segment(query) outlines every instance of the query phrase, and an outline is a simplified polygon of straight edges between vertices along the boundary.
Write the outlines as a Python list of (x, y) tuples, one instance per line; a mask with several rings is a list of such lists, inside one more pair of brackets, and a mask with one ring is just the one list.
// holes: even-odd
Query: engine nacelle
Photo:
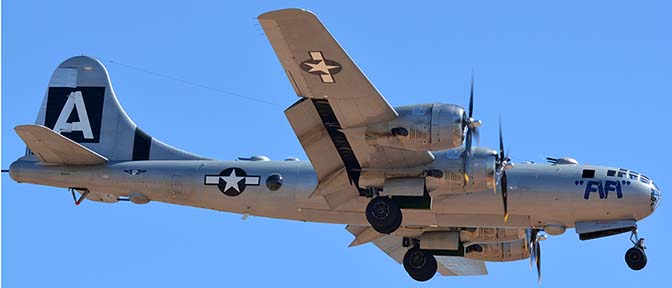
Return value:
[(526, 239), (527, 234), (525, 229), (505, 228), (474, 228), (472, 229), (464, 229), (460, 231), (460, 237), (461, 241), (471, 243), (497, 243), (513, 241), (522, 239)]
[(459, 106), (450, 104), (440, 104), (423, 104), (408, 106), (396, 107), (399, 117), (388, 122), (375, 124), (367, 127), (366, 134), (367, 142), (371, 145), (379, 145), (415, 151), (425, 151), (444, 150), (460, 146), (464, 139), (464, 120), (466, 116), (464, 109)]
[(428, 167), (432, 170), (440, 171), (442, 173), (436, 173), (439, 177), (426, 177), (427, 188), (432, 197), (444, 194), (453, 194), (488, 191), (495, 189), (495, 170), (496, 152), (492, 150), (480, 147), (474, 149), (469, 164), (468, 172), (469, 178), (465, 186), (464, 167), (464, 147), (445, 151), (435, 152), (435, 160)]
[(504, 228), (465, 228), (461, 230), (449, 231), (430, 231), (422, 233), (418, 240), (420, 240), (420, 246), (422, 249), (437, 250), (457, 250), (461, 244), (468, 247), (472, 244), (487, 244), (494, 243), (498, 244), (520, 240), (525, 240), (526, 244), (529, 240), (526, 229)]
[(524, 239), (501, 243), (479, 243), (470, 245), (465, 248), (465, 256), (463, 257), (478, 260), (496, 262), (501, 262), (514, 261), (528, 258), (530, 255), (530, 248), (527, 240)]
[(438, 250), (458, 250), (461, 244), (459, 231), (428, 231), (430, 232), (425, 232), (419, 237), (421, 249)]

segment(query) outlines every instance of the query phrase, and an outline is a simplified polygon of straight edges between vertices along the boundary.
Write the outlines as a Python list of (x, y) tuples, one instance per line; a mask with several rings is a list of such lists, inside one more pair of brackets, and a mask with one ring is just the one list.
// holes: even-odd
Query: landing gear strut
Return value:
[(637, 230), (633, 230), (630, 239), (634, 246), (626, 251), (625, 256), (625, 260), (629, 268), (633, 270), (641, 270), (646, 266), (647, 262), (647, 258), (644, 249), (647, 249), (644, 245), (644, 238), (639, 238), (637, 234)]
[[(76, 188), (68, 188), (69, 191), (71, 191), (72, 196), (76, 206), (79, 206), (86, 198), (90, 192), (88, 189)], [(75, 191), (77, 191), (81, 193), (81, 196), (78, 198), (76, 198), (75, 193)]]
[(367, 206), (366, 211), (366, 218), (373, 228), (373, 229), (382, 234), (391, 234), (399, 228), (402, 222), (402, 213), (400, 208), (390, 197), (379, 197), (372, 198)]
[(403, 265), (410, 277), (417, 281), (421, 281), (422, 282), (430, 280), (437, 272), (437, 262), (434, 256), (430, 253), (426, 251), (422, 250), (416, 246), (414, 246), (407, 251), (403, 259)]

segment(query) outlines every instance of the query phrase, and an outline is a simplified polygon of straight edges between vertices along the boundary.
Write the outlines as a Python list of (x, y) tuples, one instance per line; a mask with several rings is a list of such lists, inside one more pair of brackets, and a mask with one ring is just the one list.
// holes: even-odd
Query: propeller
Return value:
[[(509, 217), (508, 208), (508, 186), (507, 179), (506, 170), (513, 166), (509, 157), (505, 153), (502, 130), (501, 119), (500, 118), (499, 125), (499, 150), (497, 155), (496, 164), (496, 169), (497, 181), (501, 187), (501, 191), (504, 213), (504, 221), (507, 222)], [(493, 185), (493, 188), (496, 194), (496, 185)]]
[(546, 236), (542, 234), (542, 230), (538, 229), (530, 229), (529, 248), (530, 246), (530, 267), (531, 269), (534, 262), (537, 271), (538, 281), (540, 285), (542, 280), (541, 269), (541, 250), (540, 241), (545, 240)]
[(464, 184), (466, 185), (469, 181), (469, 171), (470, 163), (472, 155), (472, 142), (475, 136), (477, 143), (477, 147), (480, 140), (480, 136), (477, 128), (482, 125), (482, 121), (473, 119), (473, 110), (474, 88), (474, 80), (472, 75), (470, 91), (470, 97), (468, 109), (468, 117), (463, 120), (463, 127), (467, 128), (466, 135), (465, 143), (464, 160)]

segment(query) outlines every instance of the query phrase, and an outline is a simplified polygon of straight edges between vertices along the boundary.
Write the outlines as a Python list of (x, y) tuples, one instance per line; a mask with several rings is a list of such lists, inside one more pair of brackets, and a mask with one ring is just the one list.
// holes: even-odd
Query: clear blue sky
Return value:
[[(625, 287), (629, 285), (656, 286), (669, 279), (670, 240), (668, 191), (672, 191), (669, 175), (672, 142), (670, 124), (672, 59), (671, 6), (667, 1), (473, 1), (465, 4), (417, 1), (398, 4), (352, 1), (242, 1), (121, 1), (57, 1), (5, 0), (2, 5), (2, 169), (24, 152), (24, 145), (11, 129), (16, 125), (34, 122), (52, 70), (66, 57), (83, 54), (99, 57), (107, 65), (117, 94), (126, 111), (144, 130), (169, 144), (219, 160), (264, 153), (275, 160), (290, 156), (306, 158), (282, 111), (297, 99), (255, 17), (265, 11), (298, 6), (314, 11), (392, 105), (433, 102), (466, 104), (471, 70), (476, 72), (476, 114), (483, 122), (481, 146), (496, 146), (498, 115), (503, 117), (505, 139), (514, 161), (542, 161), (545, 156), (571, 156), (583, 163), (612, 165), (636, 170), (653, 178), (663, 190), (664, 200), (656, 213), (640, 223), (640, 232), (647, 240), (649, 265), (640, 273), (628, 270), (622, 256), (631, 245), (626, 234), (582, 243), (573, 230), (543, 242), (543, 287)], [(316, 287), (472, 287), (495, 286), (536, 287), (536, 275), (529, 270), (527, 261), (488, 264), (490, 275), (479, 277), (437, 277), (427, 283), (415, 284), (399, 265), (372, 245), (346, 248), (353, 237), (340, 225), (295, 222), (254, 217), (242, 221), (240, 215), (157, 203), (142, 206), (125, 203), (111, 205), (89, 202), (75, 208), (67, 190), (15, 183), (4, 173), (2, 179), (2, 287)], [(274, 103), (262, 104), (108, 62), (113, 61)]]

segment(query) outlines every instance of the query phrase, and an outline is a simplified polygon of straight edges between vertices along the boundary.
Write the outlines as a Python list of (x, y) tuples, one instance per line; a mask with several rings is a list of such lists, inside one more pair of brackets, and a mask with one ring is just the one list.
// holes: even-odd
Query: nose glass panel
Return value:
[(651, 207), (652, 211), (656, 209), (660, 203), (662, 196), (660, 190), (655, 184), (656, 183), (652, 183), (651, 196)]

